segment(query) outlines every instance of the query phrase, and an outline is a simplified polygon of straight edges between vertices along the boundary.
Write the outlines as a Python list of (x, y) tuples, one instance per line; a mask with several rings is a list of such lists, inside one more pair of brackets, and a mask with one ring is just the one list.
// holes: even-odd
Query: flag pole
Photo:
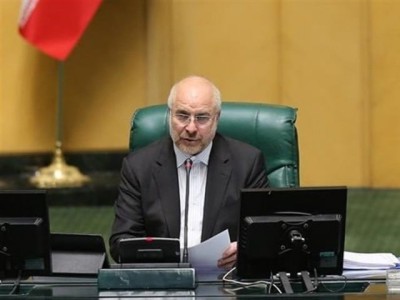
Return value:
[(52, 161), (50, 165), (39, 169), (35, 173), (30, 179), (31, 184), (39, 188), (61, 188), (78, 187), (82, 186), (90, 181), (89, 177), (81, 173), (77, 167), (71, 166), (66, 164), (62, 150), (63, 130), (62, 131), (63, 119), (63, 98), (64, 92), (63, 88), (64, 80), (64, 61), (58, 61), (57, 79), (57, 87), (58, 85), (57, 94), (56, 117), (56, 139), (55, 148)]

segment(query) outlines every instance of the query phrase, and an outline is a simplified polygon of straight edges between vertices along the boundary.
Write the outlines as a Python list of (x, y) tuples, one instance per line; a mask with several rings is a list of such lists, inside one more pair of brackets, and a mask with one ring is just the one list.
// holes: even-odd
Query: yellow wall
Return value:
[(400, 186), (400, 126), (398, 120), (400, 109), (400, 8), (400, 1), (371, 1), (370, 32), (371, 71), (370, 76), (371, 94), (370, 105), (372, 113), (370, 131), (372, 148), (370, 150), (372, 176), (371, 180), (374, 185), (385, 186)]
[[(64, 65), (63, 146), (66, 151), (127, 149), (130, 114), (138, 107), (150, 104), (164, 103), (171, 83), (189, 74), (201, 74), (210, 78), (220, 87), (224, 99), (287, 104), (298, 108), (298, 125), (301, 154), (301, 185), (339, 185), (370, 187), (400, 187), (400, 132), (396, 117), (400, 107), (400, 85), (396, 83), (400, 73), (400, 1), (392, 0), (105, 0), (81, 40)], [(28, 44), (17, 34), (16, 26), (21, 0), (0, 0), (0, 153), (18, 153), (53, 150), (55, 138), (55, 114), (57, 94), (57, 63)]]

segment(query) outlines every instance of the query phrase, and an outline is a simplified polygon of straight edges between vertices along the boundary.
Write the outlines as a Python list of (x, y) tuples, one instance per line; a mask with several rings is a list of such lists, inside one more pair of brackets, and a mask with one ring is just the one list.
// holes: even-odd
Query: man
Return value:
[(220, 268), (231, 268), (236, 262), (237, 245), (236, 241), (239, 217), (240, 188), (259, 188), (268, 186), (263, 155), (258, 149), (244, 143), (223, 136), (216, 132), (221, 110), (221, 97), (219, 91), (212, 82), (201, 76), (190, 76), (175, 84), (172, 88), (168, 99), (170, 136), (157, 141), (146, 147), (131, 153), (123, 160), (118, 198), (115, 203), (115, 218), (110, 239), (111, 255), (118, 262), (118, 242), (121, 238), (149, 236), (179, 238), (183, 246), (183, 232), (185, 205), (186, 180), (185, 159), (190, 158), (192, 162), (190, 173), (190, 193), (188, 215), (188, 247), (193, 246), (223, 231), (228, 228), (232, 242), (218, 262)]

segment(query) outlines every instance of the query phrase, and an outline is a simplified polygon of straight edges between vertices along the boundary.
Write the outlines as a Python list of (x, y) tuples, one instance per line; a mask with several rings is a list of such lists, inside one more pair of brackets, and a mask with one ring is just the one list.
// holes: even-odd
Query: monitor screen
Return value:
[(49, 223), (48, 210), (46, 198), (46, 191), (42, 190), (0, 190), (0, 278), (8, 278), (27, 277), (35, 275), (51, 275), (50, 242), (49, 238), (50, 234)]
[(242, 189), (241, 194), (241, 204), (238, 243), (237, 276), (244, 279), (271, 278), (269, 276), (282, 272), (295, 276), (298, 272), (307, 271), (313, 275), (340, 275), (343, 270), (344, 243), (346, 219), (347, 187), (314, 187), (304, 188), (290, 188)]

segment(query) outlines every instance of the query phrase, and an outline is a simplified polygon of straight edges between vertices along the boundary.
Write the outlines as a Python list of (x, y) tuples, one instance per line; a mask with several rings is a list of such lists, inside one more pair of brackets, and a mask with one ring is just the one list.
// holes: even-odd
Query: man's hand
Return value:
[(222, 256), (218, 261), (218, 266), (219, 268), (230, 269), (236, 264), (237, 254), (237, 242), (232, 242), (227, 249), (223, 252)]

